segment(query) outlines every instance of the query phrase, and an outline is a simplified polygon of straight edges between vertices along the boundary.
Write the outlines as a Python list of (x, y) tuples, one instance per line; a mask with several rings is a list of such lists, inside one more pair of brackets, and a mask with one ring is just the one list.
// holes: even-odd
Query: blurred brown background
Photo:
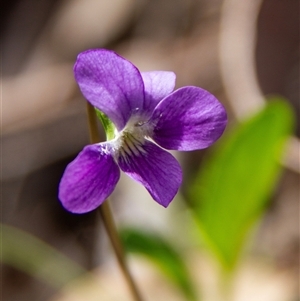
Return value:
[[(226, 97), (220, 71), (219, 42), (223, 0), (101, 0), (60, 0), (3, 0), (1, 24), (2, 84), (2, 196), (2, 221), (32, 233), (63, 252), (87, 268), (92, 269), (105, 260), (96, 242), (100, 234), (98, 218), (94, 212), (84, 215), (72, 215), (64, 210), (57, 199), (57, 189), (60, 177), (66, 165), (88, 141), (88, 134), (85, 113), (85, 102), (79, 91), (73, 78), (72, 68), (78, 53), (89, 48), (112, 48), (143, 70), (173, 70), (177, 75), (177, 87), (185, 85), (198, 85), (214, 93), (228, 108), (231, 127), (235, 124), (236, 118), (232, 104)], [(257, 29), (256, 64), (258, 81), (264, 94), (277, 93), (288, 98), (299, 121), (299, 0), (264, 0), (258, 16)], [(291, 271), (297, 275), (299, 266), (299, 174), (286, 170), (256, 239), (254, 252), (273, 258), (278, 269)], [(47, 300), (54, 292), (46, 285), (8, 266), (2, 266), (3, 300), (12, 301), (30, 300), (34, 301)], [(197, 152), (182, 158), (186, 174), (193, 172), (187, 162), (200, 162), (202, 153)], [(120, 185), (113, 201), (116, 208), (122, 203), (123, 189)], [(296, 132), (299, 138), (300, 129), (298, 121)]]

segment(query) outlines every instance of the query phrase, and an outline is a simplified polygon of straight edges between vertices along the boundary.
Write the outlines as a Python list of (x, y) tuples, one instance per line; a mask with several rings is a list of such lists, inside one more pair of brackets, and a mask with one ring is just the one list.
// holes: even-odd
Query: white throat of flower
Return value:
[(143, 146), (148, 138), (151, 137), (152, 132), (152, 128), (147, 121), (141, 121), (142, 118), (138, 118), (137, 116), (133, 116), (128, 122), (123, 130), (119, 132), (116, 132), (115, 138), (111, 142), (112, 149), (113, 151), (113, 155), (116, 161), (121, 157), (127, 162), (129, 156), (138, 156), (146, 152)]

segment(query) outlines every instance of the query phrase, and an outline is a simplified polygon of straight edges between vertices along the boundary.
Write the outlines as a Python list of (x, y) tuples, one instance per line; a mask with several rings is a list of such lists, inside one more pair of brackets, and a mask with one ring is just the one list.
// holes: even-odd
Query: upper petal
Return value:
[(65, 208), (74, 213), (84, 213), (93, 210), (103, 203), (106, 199), (113, 191), (120, 177), (120, 171), (113, 159), (111, 155), (107, 150), (107, 144), (103, 143), (103, 144), (87, 145), (67, 167), (60, 182), (59, 189), (59, 198)]
[(167, 149), (182, 150), (186, 151), (206, 148), (216, 141), (222, 135), (227, 123), (227, 114), (222, 104), (211, 94), (207, 91), (198, 87), (188, 86), (177, 90), (165, 98), (155, 109), (150, 121), (154, 126), (152, 137), (158, 144)]
[(166, 208), (177, 193), (182, 180), (182, 171), (180, 166), (176, 159), (170, 154), (157, 146), (151, 142), (146, 141), (142, 148), (142, 152), (139, 147), (139, 153), (134, 152), (130, 155), (120, 156), (118, 159), (119, 166), (130, 177), (144, 185), (151, 195), (153, 199)]
[(75, 77), (83, 94), (90, 103), (108, 116), (116, 126), (119, 131), (123, 128), (133, 113), (142, 109), (144, 100), (144, 84), (139, 70), (131, 63), (114, 52), (104, 49), (92, 49), (79, 54), (74, 69)]
[(156, 106), (162, 99), (168, 95), (174, 90), (176, 77), (175, 73), (167, 71), (153, 71), (149, 72), (143, 72), (141, 73), (144, 83), (145, 90), (145, 94), (144, 111), (145, 111), (151, 114)]

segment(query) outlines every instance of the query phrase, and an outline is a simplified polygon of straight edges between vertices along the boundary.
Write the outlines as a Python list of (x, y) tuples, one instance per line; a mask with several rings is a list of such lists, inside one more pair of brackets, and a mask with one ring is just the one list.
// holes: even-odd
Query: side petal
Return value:
[(211, 94), (207, 91), (198, 87), (188, 86), (177, 90), (165, 98), (155, 109), (150, 121), (154, 127), (152, 135), (153, 140), (166, 149), (181, 150), (187, 151), (206, 148), (215, 142), (223, 133), (227, 123), (227, 114), (222, 104)]
[(142, 110), (144, 99), (144, 84), (139, 70), (131, 63), (114, 52), (104, 49), (92, 49), (79, 54), (74, 68), (74, 72), (76, 80), (84, 96), (90, 103), (108, 116), (116, 126), (119, 131), (125, 126), (131, 115), (137, 111)]
[(177, 193), (182, 181), (182, 171), (180, 166), (176, 159), (171, 154), (160, 148), (151, 142), (146, 141), (144, 145), (139, 147), (139, 153), (135, 152), (130, 155), (120, 156), (118, 160), (118, 163), (121, 169), (129, 176), (143, 185), (149, 192), (155, 201), (166, 208)]
[(173, 92), (175, 85), (176, 77), (175, 73), (166, 71), (153, 71), (149, 72), (142, 72), (141, 74), (143, 79), (145, 90), (145, 95), (144, 110), (151, 114), (156, 106), (161, 100), (172, 92)]
[(60, 182), (59, 189), (59, 198), (64, 207), (69, 211), (75, 213), (85, 213), (93, 210), (103, 203), (106, 199), (113, 191), (120, 177), (120, 171), (113, 158), (107, 150), (107, 144), (95, 144), (86, 146), (78, 155), (67, 167)]

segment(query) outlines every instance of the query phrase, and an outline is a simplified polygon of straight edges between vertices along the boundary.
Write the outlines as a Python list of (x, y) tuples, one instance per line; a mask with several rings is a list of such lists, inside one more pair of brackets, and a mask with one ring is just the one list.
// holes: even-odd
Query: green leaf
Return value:
[(2, 224), (1, 225), (1, 230), (2, 238), (1, 242), (2, 252), (1, 261), (4, 263), (22, 271), (34, 277), (36, 277), (44, 281), (53, 287), (57, 289), (79, 276), (83, 275), (86, 271), (76, 263), (58, 251), (32, 235), (25, 232), (14, 227)]
[(102, 112), (99, 110), (95, 108), (96, 114), (98, 118), (101, 122), (105, 131), (106, 135), (107, 141), (110, 140), (114, 139), (115, 135), (115, 127), (111, 120)]
[(135, 253), (145, 256), (158, 266), (161, 270), (176, 286), (180, 288), (184, 295), (190, 300), (198, 300), (196, 297), (194, 288), (183, 259), (173, 246), (167, 241), (156, 235), (134, 229), (124, 229), (120, 231), (120, 233), (126, 252)]
[(216, 148), (210, 158), (208, 158), (202, 166), (189, 192), (189, 199), (194, 207), (194, 212), (204, 239), (217, 256), (225, 269), (229, 270), (233, 269), (239, 258), (251, 226), (263, 212), (266, 207), (266, 203), (271, 195), (279, 176), (280, 168), (280, 160), (283, 154), (286, 139), (291, 132), (293, 117), (291, 110), (287, 103), (277, 98), (272, 98), (264, 109), (251, 119), (241, 124), (223, 138), (223, 142)]

